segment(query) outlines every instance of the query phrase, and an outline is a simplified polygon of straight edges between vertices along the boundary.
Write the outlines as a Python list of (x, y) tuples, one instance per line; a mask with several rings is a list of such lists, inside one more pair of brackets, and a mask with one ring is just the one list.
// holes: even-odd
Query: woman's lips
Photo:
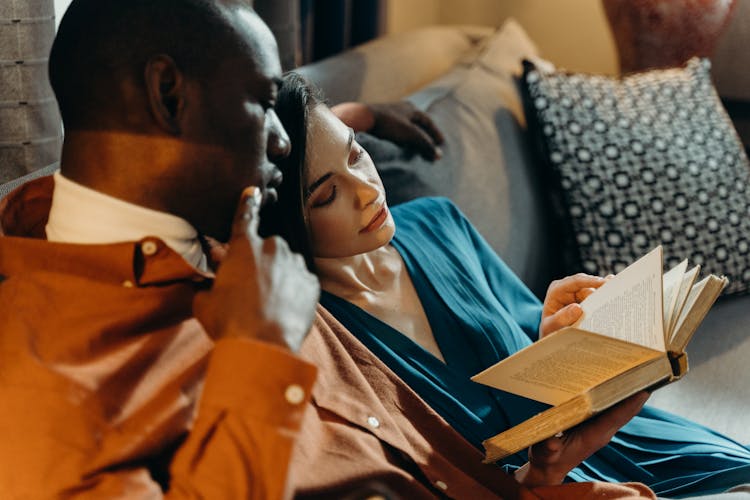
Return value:
[(388, 213), (387, 207), (384, 205), (375, 215), (371, 220), (366, 227), (361, 230), (360, 233), (366, 233), (371, 232), (378, 229), (385, 223)]

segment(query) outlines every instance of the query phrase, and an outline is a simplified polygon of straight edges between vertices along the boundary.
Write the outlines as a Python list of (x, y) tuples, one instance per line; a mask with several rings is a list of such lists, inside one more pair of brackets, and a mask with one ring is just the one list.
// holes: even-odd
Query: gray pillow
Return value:
[(434, 163), (366, 137), (363, 141), (384, 178), (391, 202), (401, 202), (414, 197), (438, 195), (452, 199), (468, 217), (493, 248), (537, 295), (543, 296), (551, 279), (560, 276), (559, 261), (548, 257), (558, 251), (548, 214), (546, 187), (541, 181), (527, 142), (522, 101), (516, 75), (520, 76), (522, 58), (536, 56), (536, 49), (517, 23), (509, 21), (494, 35), (487, 39), (479, 55), (456, 66), (453, 70), (409, 97), (410, 101), (428, 113), (445, 134), (444, 157)]

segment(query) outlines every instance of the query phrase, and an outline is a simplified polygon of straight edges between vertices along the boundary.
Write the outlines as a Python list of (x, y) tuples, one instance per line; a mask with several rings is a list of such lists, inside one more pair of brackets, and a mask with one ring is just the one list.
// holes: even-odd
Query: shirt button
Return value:
[(285, 398), (289, 403), (293, 405), (297, 405), (303, 402), (305, 398), (305, 393), (304, 389), (300, 386), (296, 384), (292, 384), (287, 387), (285, 391)]
[(157, 245), (154, 241), (148, 240), (144, 242), (141, 244), (142, 253), (147, 256), (151, 256), (155, 254), (156, 253), (158, 249)]
[(437, 480), (435, 483), (436, 486), (440, 489), (444, 491), (447, 490), (448, 486), (446, 483), (440, 480)]
[(122, 284), (123, 287), (128, 288), (132, 288), (134, 287), (134, 283), (133, 282), (129, 280), (125, 280)]
[(374, 416), (370, 416), (367, 420), (368, 425), (374, 429), (375, 429), (379, 428), (380, 424), (379, 420), (375, 417)]

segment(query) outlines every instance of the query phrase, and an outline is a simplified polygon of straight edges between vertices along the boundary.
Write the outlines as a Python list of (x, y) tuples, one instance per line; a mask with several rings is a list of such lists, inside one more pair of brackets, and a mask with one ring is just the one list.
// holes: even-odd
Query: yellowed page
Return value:
[(654, 357), (663, 356), (661, 352), (570, 327), (550, 335), (474, 376), (472, 380), (509, 392), (552, 405), (560, 404)]
[(726, 277), (718, 277), (714, 275), (710, 275), (705, 278), (693, 286), (691, 290), (679, 319), (671, 336), (669, 344), (671, 349), (678, 352), (683, 350), (721, 292), (728, 282)]
[(667, 337), (667, 333), (674, 314), (680, 289), (687, 267), (687, 260), (685, 259), (677, 265), (664, 274), (662, 279), (663, 285), (663, 327), (665, 334), (665, 340)]
[(662, 282), (662, 248), (659, 246), (609, 280), (581, 303), (583, 314), (576, 327), (665, 352), (665, 339), (663, 323)]
[(696, 265), (685, 273), (677, 296), (676, 305), (671, 317), (665, 333), (668, 340), (667, 345), (669, 345), (679, 318), (680, 318), (689, 294), (700, 271), (700, 265)]

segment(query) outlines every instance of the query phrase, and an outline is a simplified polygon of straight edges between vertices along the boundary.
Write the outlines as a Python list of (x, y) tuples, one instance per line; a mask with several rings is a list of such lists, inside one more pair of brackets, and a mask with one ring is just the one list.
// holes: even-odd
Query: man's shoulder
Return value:
[(44, 237), (44, 231), (52, 201), (52, 195), (54, 184), (52, 176), (46, 176), (32, 180), (21, 185), (0, 200), (0, 234), (21, 236)]

